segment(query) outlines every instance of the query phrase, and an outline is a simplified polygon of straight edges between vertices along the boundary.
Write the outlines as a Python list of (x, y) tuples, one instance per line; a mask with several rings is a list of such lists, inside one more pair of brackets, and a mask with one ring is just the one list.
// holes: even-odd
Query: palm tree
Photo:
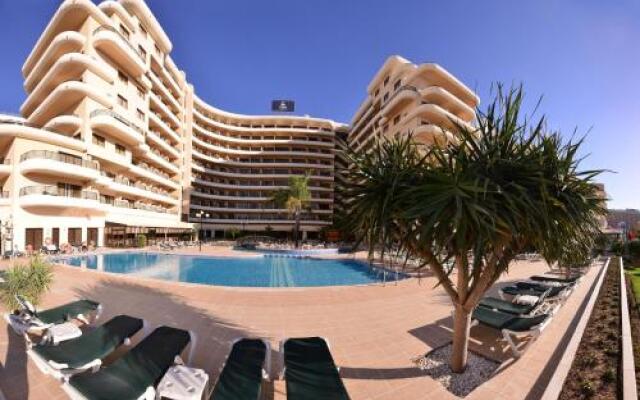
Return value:
[(563, 141), (559, 133), (546, 133), (544, 116), (533, 123), (521, 114), (522, 87), (504, 92), (499, 85), (495, 99), (484, 112), (477, 111), (478, 127), (472, 132), (457, 124), (456, 141), (428, 148), (412, 141), (411, 136), (381, 140), (366, 154), (348, 154), (354, 167), (351, 171), (346, 195), (350, 198), (347, 229), (369, 245), (371, 257), (375, 248), (381, 249), (382, 258), (390, 248), (398, 248), (429, 266), (452, 301), (454, 308), (453, 346), (450, 367), (455, 372), (462, 372), (466, 366), (468, 340), (472, 312), (486, 292), (506, 270), (516, 255), (530, 248), (536, 249), (549, 259), (558, 258), (559, 251), (569, 243), (588, 243), (598, 230), (597, 218), (604, 210), (592, 179), (603, 171), (579, 171), (578, 151), (582, 141)]
[(302, 213), (309, 208), (309, 204), (311, 200), (311, 193), (308, 186), (309, 176), (305, 175), (306, 176), (293, 176), (289, 177), (289, 183), (287, 188), (276, 191), (272, 198), (275, 203), (278, 207), (286, 208), (288, 210), (289, 214), (294, 216), (295, 220), (294, 235), (295, 247), (299, 248), (299, 239), (300, 221)]

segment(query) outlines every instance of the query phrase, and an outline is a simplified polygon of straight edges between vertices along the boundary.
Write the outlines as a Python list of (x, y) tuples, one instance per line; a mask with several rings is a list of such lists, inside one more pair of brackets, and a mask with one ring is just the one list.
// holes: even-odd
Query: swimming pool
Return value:
[[(353, 260), (331, 260), (307, 258), (264, 257), (220, 258), (205, 256), (179, 255), (137, 252), (122, 252), (56, 258), (57, 262), (74, 266), (114, 273), (172, 281), (235, 287), (307, 287), (357, 285), (377, 283), (396, 279), (396, 274), (388, 271), (371, 269), (367, 264)], [(398, 274), (397, 279), (403, 279), (404, 275)]]

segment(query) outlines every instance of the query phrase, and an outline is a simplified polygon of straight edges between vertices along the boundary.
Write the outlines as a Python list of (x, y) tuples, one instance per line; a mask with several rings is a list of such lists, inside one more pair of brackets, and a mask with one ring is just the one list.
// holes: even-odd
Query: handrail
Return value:
[(41, 186), (29, 186), (21, 188), (19, 194), (20, 197), (30, 195), (43, 195), (65, 197), (74, 198), (78, 198), (90, 200), (98, 200), (98, 192), (94, 191), (83, 190), (77, 191), (66, 191), (61, 188), (57, 186), (49, 185), (45, 185)]
[(145, 136), (145, 131), (141, 128), (124, 117), (117, 113), (111, 110), (105, 109), (95, 109), (90, 114), (90, 119), (96, 116), (105, 115), (110, 116), (129, 127), (135, 130), (142, 135)]
[(114, 33), (125, 43), (126, 43), (129, 48), (145, 63), (147, 62), (139, 52), (138, 50), (133, 47), (127, 38), (124, 37), (118, 30), (111, 26), (105, 25), (101, 25), (93, 31), (94, 36), (98, 32), (105, 30), (105, 31), (109, 31)]
[(52, 151), (46, 150), (32, 150), (28, 151), (21, 155), (20, 160), (22, 162), (31, 159), (47, 159), (59, 161), (68, 164), (80, 166), (91, 169), (98, 170), (99, 166), (97, 162), (92, 160), (86, 160), (78, 158)]

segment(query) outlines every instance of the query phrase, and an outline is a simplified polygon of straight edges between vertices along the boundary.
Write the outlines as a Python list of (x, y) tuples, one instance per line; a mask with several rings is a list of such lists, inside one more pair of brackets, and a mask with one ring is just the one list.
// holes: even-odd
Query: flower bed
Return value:
[(620, 263), (618, 257), (612, 259), (589, 320), (585, 330), (572, 365), (561, 392), (559, 398), (564, 400), (589, 398), (608, 399), (617, 399), (621, 383), (621, 372), (619, 367), (621, 363), (621, 349), (620, 270)]

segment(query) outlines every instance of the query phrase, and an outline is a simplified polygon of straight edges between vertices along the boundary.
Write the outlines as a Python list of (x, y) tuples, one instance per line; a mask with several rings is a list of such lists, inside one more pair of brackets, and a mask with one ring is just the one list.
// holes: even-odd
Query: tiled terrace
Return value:
[[(55, 285), (45, 299), (43, 307), (58, 305), (77, 297), (86, 297), (101, 301), (105, 306), (102, 322), (117, 314), (127, 314), (143, 317), (153, 324), (167, 324), (194, 330), (198, 336), (198, 355), (192, 363), (208, 371), (214, 380), (223, 359), (228, 352), (230, 341), (239, 336), (259, 336), (269, 338), (274, 349), (272, 376), (276, 376), (279, 363), (278, 342), (284, 337), (320, 335), (329, 339), (333, 354), (352, 399), (457, 399), (438, 383), (413, 366), (409, 359), (446, 343), (450, 337), (450, 302), (442, 289), (433, 289), (436, 280), (431, 277), (402, 281), (398, 285), (296, 289), (240, 289), (182, 284), (105, 274), (69, 267), (56, 267)], [(466, 399), (538, 399), (558, 358), (556, 351), (571, 334), (571, 326), (600, 268), (592, 269), (550, 325), (519, 361), (514, 362), (496, 333), (480, 327), (472, 328), (472, 349), (504, 362), (497, 375), (470, 394)], [(22, 339), (8, 331), (6, 323), (1, 321), (0, 342), (0, 386), (7, 399), (65, 399), (65, 395), (56, 381), (40, 372), (26, 356)], [(501, 284), (548, 271), (545, 263), (516, 262)], [(276, 380), (268, 398), (285, 399), (285, 383)]]

